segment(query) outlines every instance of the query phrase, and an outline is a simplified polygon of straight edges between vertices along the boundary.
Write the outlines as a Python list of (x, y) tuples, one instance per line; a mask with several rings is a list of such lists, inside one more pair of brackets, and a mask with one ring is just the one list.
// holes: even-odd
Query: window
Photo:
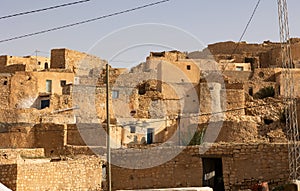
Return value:
[(48, 99), (46, 100), (41, 100), (41, 109), (43, 109), (50, 106), (50, 100)]
[(3, 84), (3, 85), (7, 85), (8, 83), (8, 81), (4, 81)]
[(130, 126), (130, 133), (136, 133), (136, 127), (134, 126)]
[(191, 65), (187, 65), (187, 70), (191, 70)]
[(51, 93), (52, 91), (52, 80), (46, 80), (46, 92)]
[(236, 71), (244, 71), (244, 67), (242, 66), (236, 66)]
[(246, 56), (245, 61), (245, 63), (249, 63), (254, 64), (255, 62), (255, 58), (247, 58)]
[(62, 87), (66, 85), (66, 80), (62, 80), (61, 79), (60, 84)]
[(38, 65), (41, 65), (41, 63), (42, 62), (38, 61)]
[(79, 84), (80, 80), (80, 78), (78, 77), (74, 77), (74, 84), (77, 85)]
[(115, 99), (119, 98), (119, 91), (115, 90), (112, 90), (112, 98)]
[(130, 113), (131, 116), (134, 116), (136, 113), (135, 109), (134, 111), (133, 109)]

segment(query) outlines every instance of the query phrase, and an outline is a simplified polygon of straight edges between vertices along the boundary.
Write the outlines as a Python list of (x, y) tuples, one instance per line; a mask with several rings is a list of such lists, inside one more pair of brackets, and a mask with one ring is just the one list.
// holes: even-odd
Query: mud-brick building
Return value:
[(0, 68), (1, 73), (10, 73), (16, 71), (39, 71), (50, 68), (50, 59), (46, 57), (36, 56), (29, 56), (19, 57), (6, 55), (2, 55), (1, 57), (0, 55)]
[(2, 73), (1, 78), (2, 82), (1, 85), (4, 91), (1, 91), (3, 100), (2, 102), (1, 108), (33, 108), (42, 109), (48, 107), (55, 109), (60, 109), (66, 107), (71, 104), (66, 104), (62, 106), (57, 105), (59, 97), (63, 94), (62, 89), (68, 84), (72, 84), (79, 81), (79, 75), (89, 75), (88, 72), (94, 68), (99, 68), (103, 66), (104, 61), (94, 56), (67, 49), (53, 49), (51, 52), (51, 58), (37, 57), (24, 57), (4, 56), (0, 56), (0, 73)]

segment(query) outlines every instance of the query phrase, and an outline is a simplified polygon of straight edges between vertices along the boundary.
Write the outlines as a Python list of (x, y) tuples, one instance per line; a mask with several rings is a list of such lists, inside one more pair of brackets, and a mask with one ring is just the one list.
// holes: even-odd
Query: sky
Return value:
[[(61, 30), (8, 42), (0, 43), (0, 55), (11, 55), (18, 56), (35, 55), (34, 51), (39, 49), (38, 56), (49, 56), (50, 50), (56, 48), (66, 48), (93, 54), (107, 60), (115, 67), (130, 67), (144, 60), (150, 51), (160, 51), (176, 49), (182, 51), (190, 51), (201, 50), (209, 44), (224, 41), (238, 41), (250, 17), (257, 2), (257, 0), (172, 0), (165, 3), (132, 12)], [(1, 20), (0, 40), (43, 30), (93, 18), (136, 7), (156, 1), (157, 0), (91, 0), (89, 2), (33, 14)], [(243, 40), (252, 43), (261, 43), (266, 40), (279, 41), (279, 33), (277, 7), (277, 0), (262, 0)], [(76, 0), (1, 0), (0, 16), (52, 6), (75, 1)], [(289, 13), (290, 37), (300, 37), (300, 11), (300, 0), (287, 0)]]

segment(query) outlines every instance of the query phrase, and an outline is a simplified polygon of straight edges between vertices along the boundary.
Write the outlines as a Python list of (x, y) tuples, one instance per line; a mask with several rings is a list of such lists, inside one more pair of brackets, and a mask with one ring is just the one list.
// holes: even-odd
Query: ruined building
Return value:
[[(288, 166), (287, 139), (285, 126), (281, 66), (280, 44), (267, 41), (261, 44), (254, 44), (227, 42), (212, 44), (200, 52), (185, 53), (177, 51), (161, 52), (151, 52), (144, 62), (131, 69), (109, 67), (109, 102), (112, 156), (112, 185), (114, 190), (124, 189), (165, 188), (176, 187), (209, 186), (217, 190), (242, 190), (249, 189), (258, 182), (265, 181), (273, 188), (285, 184), (288, 179)], [(67, 49), (52, 49), (50, 58), (0, 56), (0, 113), (0, 182), (14, 190), (99, 190), (105, 187), (105, 164), (107, 131), (106, 122), (106, 61), (94, 56)], [(300, 45), (299, 39), (292, 39), (292, 46), (295, 68), (292, 72), (296, 81), (300, 76), (298, 49)], [(294, 84), (297, 99), (300, 95), (298, 85)]]

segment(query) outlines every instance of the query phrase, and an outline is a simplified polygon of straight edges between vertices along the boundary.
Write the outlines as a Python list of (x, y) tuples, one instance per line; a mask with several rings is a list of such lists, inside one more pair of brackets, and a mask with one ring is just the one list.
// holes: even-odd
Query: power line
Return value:
[(1, 15), (0, 20), (5, 19), (6, 19), (19, 16), (35, 13), (44, 11), (48, 10), (55, 9), (67, 6), (75, 5), (76, 4), (85, 3), (89, 1), (92, 1), (90, 0), (82, 0), (80, 1), (79, 1), (68, 3), (63, 4), (49, 7), (45, 8), (38, 9), (24, 12), (17, 13), (4, 16), (2, 16)]
[(140, 6), (134, 8), (128, 9), (121, 11), (98, 17), (82, 21), (74, 23), (61, 26), (53, 28), (40, 31), (23, 35), (10, 38), (1, 40), (0, 39), (0, 43), (2, 43), (19, 39), (33, 36), (37, 35), (54, 31), (66, 28), (73, 27), (79, 25), (85, 24), (91, 22), (92, 22), (110, 17), (111, 17), (127, 13), (141, 9), (148, 7), (154, 6), (159, 4), (167, 2), (172, 0), (161, 0), (163, 1), (159, 1), (152, 3)]
[[(237, 50), (240, 44), (240, 42), (241, 42), (249, 27), (258, 8), (261, 1), (262, 0), (258, 0), (258, 2), (257, 2), (255, 7), (245, 27), (239, 39), (239, 40), (236, 45), (231, 54), (231, 58), (233, 55)], [(226, 63), (226, 64), (222, 72), (223, 73), (227, 67), (229, 63)]]
[(233, 54), (234, 54), (243, 38), (251, 22), (252, 21), (255, 14), (261, 1), (262, 0), (258, 0), (258, 1), (252, 13), (250, 18), (243, 31), (239, 39), (238, 43), (232, 53)]

